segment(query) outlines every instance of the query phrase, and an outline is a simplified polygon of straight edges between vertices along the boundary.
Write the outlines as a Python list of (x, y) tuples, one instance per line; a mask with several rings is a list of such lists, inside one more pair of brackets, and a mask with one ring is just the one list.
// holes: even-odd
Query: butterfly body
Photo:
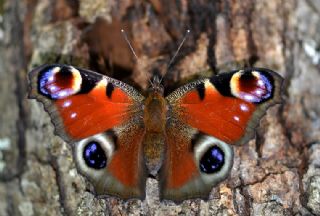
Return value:
[(154, 87), (151, 87), (145, 100), (143, 108), (144, 110), (144, 116), (145, 134), (143, 144), (143, 149), (145, 162), (150, 174), (156, 176), (162, 164), (164, 158), (165, 148), (165, 130), (166, 126), (168, 105), (163, 95), (163, 88), (160, 83), (154, 83)]
[(167, 96), (163, 95), (164, 90), (159, 80), (155, 78), (145, 97), (132, 87), (122, 82), (94, 72), (65, 65), (56, 64), (40, 66), (29, 73), (30, 89), (29, 96), (43, 103), (55, 127), (55, 133), (73, 146), (74, 158), (79, 172), (85, 176), (93, 185), (98, 195), (116, 196), (125, 199), (138, 198), (142, 200), (145, 196), (145, 185), (148, 174), (159, 179), (160, 198), (179, 202), (191, 198), (207, 198), (212, 188), (227, 177), (232, 167), (233, 161), (233, 150), (232, 145), (242, 144), (252, 138), (256, 126), (268, 107), (279, 102), (281, 98), (280, 94), (282, 79), (277, 73), (267, 69), (255, 68), (230, 72), (208, 78), (200, 79), (179, 88)]

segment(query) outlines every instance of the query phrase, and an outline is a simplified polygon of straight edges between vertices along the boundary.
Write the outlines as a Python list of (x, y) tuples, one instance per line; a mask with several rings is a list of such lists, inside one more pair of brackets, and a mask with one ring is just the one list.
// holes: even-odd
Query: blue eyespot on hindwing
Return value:
[(100, 169), (106, 167), (107, 161), (107, 157), (104, 151), (98, 142), (94, 141), (90, 141), (84, 148), (83, 153), (83, 158), (87, 165), (88, 166), (95, 169)]
[(203, 173), (211, 174), (216, 172), (220, 170), (224, 164), (224, 152), (217, 146), (211, 146), (201, 158), (199, 163), (200, 169)]

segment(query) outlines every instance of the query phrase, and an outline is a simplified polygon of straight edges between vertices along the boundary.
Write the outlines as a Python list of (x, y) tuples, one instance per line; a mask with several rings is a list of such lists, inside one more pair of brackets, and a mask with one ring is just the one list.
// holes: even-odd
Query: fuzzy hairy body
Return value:
[(161, 93), (153, 91), (151, 91), (147, 97), (144, 103), (144, 122), (146, 131), (143, 143), (143, 149), (145, 162), (148, 169), (151, 175), (156, 176), (162, 164), (164, 158), (165, 148), (165, 141), (164, 139), (165, 135), (166, 117), (167, 107), (167, 103)]

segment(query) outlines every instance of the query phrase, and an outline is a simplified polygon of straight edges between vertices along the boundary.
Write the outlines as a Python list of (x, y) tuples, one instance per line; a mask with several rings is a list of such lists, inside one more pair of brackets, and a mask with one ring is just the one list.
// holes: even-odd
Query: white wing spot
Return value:
[(71, 105), (71, 101), (69, 100), (68, 100), (63, 103), (63, 107), (69, 107)]
[(77, 113), (73, 112), (70, 116), (71, 118), (75, 118), (77, 115)]
[(247, 105), (245, 104), (240, 104), (240, 109), (243, 111), (248, 111), (249, 109)]

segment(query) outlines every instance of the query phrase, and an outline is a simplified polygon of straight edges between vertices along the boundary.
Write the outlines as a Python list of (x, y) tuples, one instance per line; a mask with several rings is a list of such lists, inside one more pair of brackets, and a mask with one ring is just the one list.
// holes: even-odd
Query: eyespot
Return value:
[(244, 100), (248, 102), (256, 103), (260, 103), (269, 99), (272, 98), (273, 90), (273, 80), (271, 76), (266, 73), (261, 72), (257, 71), (239, 71), (232, 76), (230, 83), (231, 91), (234, 96)]
[(194, 156), (200, 173), (204, 182), (209, 185), (215, 185), (225, 179), (229, 174), (233, 164), (233, 150), (231, 146), (224, 142), (211, 136), (201, 135), (196, 139), (194, 147)]
[(95, 141), (91, 141), (84, 147), (83, 152), (83, 158), (87, 166), (96, 169), (100, 169), (105, 167), (107, 163), (107, 159), (106, 155), (99, 142)]
[(96, 177), (100, 173), (102, 176), (104, 169), (111, 160), (115, 147), (114, 140), (112, 136), (106, 133), (101, 133), (88, 138), (82, 140), (76, 143), (74, 147), (75, 156), (75, 160), (80, 172), (84, 175), (90, 178), (92, 176)]
[(38, 82), (38, 89), (41, 94), (52, 99), (60, 99), (65, 98), (76, 93), (80, 90), (81, 86), (82, 79), (79, 71), (71, 66), (52, 66), (44, 69), (39, 73)]
[(200, 169), (203, 173), (211, 174), (220, 171), (224, 164), (224, 152), (217, 146), (213, 146), (209, 148), (208, 149), (205, 153), (201, 158), (199, 163)]

